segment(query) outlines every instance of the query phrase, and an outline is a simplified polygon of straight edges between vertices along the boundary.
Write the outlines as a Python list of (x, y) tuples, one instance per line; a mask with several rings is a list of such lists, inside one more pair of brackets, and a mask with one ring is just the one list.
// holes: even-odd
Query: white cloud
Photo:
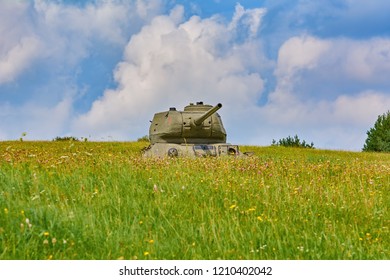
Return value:
[[(155, 14), (160, 8), (160, 1), (156, 0), (147, 2), (138, 0), (134, 3), (127, 1), (96, 1), (91, 3), (87, 3), (85, 7), (81, 7), (56, 3), (42, 0), (35, 0), (34, 7), (41, 21), (40, 24), (44, 25), (47, 31), (52, 31), (56, 34), (76, 36), (83, 42), (92, 38), (96, 37), (104, 41), (119, 44), (123, 44), (127, 38), (124, 28), (131, 28), (130, 23), (135, 23), (135, 19), (140, 19), (147, 20), (150, 16)], [(72, 42), (77, 44), (79, 42)]]
[[(111, 46), (124, 46), (129, 36), (129, 30), (137, 30), (132, 25), (138, 26), (143, 20), (147, 20), (148, 12), (153, 15), (158, 10), (158, 4), (160, 1), (151, 1), (141, 9), (143, 1), (138, 1), (135, 3), (127, 1), (98, 1), (87, 4), (83, 7), (62, 4), (41, 0), (36, 0), (34, 7), (37, 14), (38, 23), (37, 31), (45, 43), (45, 51), (47, 57), (54, 57), (58, 60), (71, 65), (75, 65), (90, 54), (95, 44)], [(156, 11), (151, 11), (154, 7)]]
[(82, 7), (41, 0), (36, 0), (32, 3), (20, 1), (8, 1), (2, 2), (0, 12), (0, 36), (1, 40), (0, 53), (0, 84), (10, 82), (16, 79), (25, 71), (33, 67), (38, 59), (43, 60), (50, 64), (54, 71), (75, 67), (85, 58), (90, 55), (96, 44), (112, 46), (124, 46), (131, 31), (135, 31), (143, 23), (156, 15), (161, 10), (161, 0), (146, 1), (139, 0), (134, 3), (129, 1), (97, 1), (89, 3)]
[[(232, 25), (222, 23), (216, 18), (201, 19), (195, 15), (186, 21), (181, 22), (183, 9), (177, 6), (169, 16), (159, 16), (153, 19), (150, 25), (144, 26), (141, 32), (132, 37), (125, 50), (125, 60), (118, 65), (114, 74), (119, 87), (115, 90), (107, 90), (102, 98), (94, 102), (90, 111), (86, 114), (79, 117), (74, 124), (74, 129), (80, 133), (94, 134), (98, 138), (108, 134), (122, 139), (135, 138), (147, 133), (148, 120), (152, 118), (154, 112), (164, 110), (172, 106), (177, 106), (181, 108), (189, 102), (202, 100), (212, 103), (222, 102), (228, 107), (244, 106), (259, 98), (263, 88), (263, 80), (258, 73), (259, 62), (266, 60), (260, 55), (251, 59), (242, 59), (251, 53), (259, 53), (260, 47), (257, 41), (251, 39), (249, 35), (244, 42), (240, 43), (235, 42), (234, 32), (232, 32)], [(259, 13), (246, 13), (248, 17), (259, 17)], [(257, 24), (258, 20), (248, 21), (241, 24)]]
[(386, 38), (375, 38), (370, 40), (357, 42), (342, 42), (346, 40), (335, 43), (341, 47), (345, 47), (342, 53), (345, 57), (343, 65), (347, 75), (351, 78), (365, 82), (376, 83), (385, 83), (390, 85), (390, 81), (388, 75), (390, 72), (390, 39)]
[[(339, 111), (349, 107), (348, 103), (354, 104), (355, 109), (362, 109), (360, 116), (370, 108), (370, 102), (365, 108), (361, 106), (355, 107), (365, 101), (354, 103), (355, 99), (360, 100), (369, 96), (376, 96), (371, 101), (376, 104), (378, 100), (378, 91), (370, 90), (380, 83), (390, 86), (390, 82), (387, 76), (390, 70), (390, 39), (374, 39), (363, 41), (358, 41), (342, 39), (335, 39), (321, 40), (314, 37), (301, 36), (303, 37), (294, 37), (286, 41), (279, 51), (277, 67), (275, 71), (277, 82), (275, 91), (270, 94), (270, 104), (278, 108), (293, 107), (297, 106), (302, 115), (305, 110), (299, 107), (306, 104), (313, 108), (313, 101), (319, 107), (323, 107), (325, 103), (332, 102), (343, 105), (337, 107)], [(337, 99), (331, 101), (313, 92), (302, 94), (299, 90), (305, 90), (305, 85), (311, 82), (310, 78), (316, 81), (318, 90), (327, 85), (329, 78), (335, 80), (339, 79), (349, 84), (359, 84), (363, 82), (368, 87), (367, 91), (360, 85), (360, 90), (343, 98), (345, 94), (341, 91), (337, 92)], [(376, 111), (384, 108), (374, 107)], [(288, 119), (295, 121), (290, 115)], [(363, 88), (364, 94), (360, 95)], [(342, 121), (336, 117), (336, 121)]]
[(34, 60), (40, 56), (40, 50), (41, 44), (39, 40), (35, 37), (25, 36), (27, 37), (22, 37), (18, 43), (4, 53), (0, 55), (0, 84), (12, 81), (21, 73), (26, 69), (31, 66)]
[(300, 37), (293, 37), (289, 39), (283, 44), (279, 50), (278, 62), (277, 66), (276, 75), (290, 76), (302, 69), (312, 69), (316, 67), (321, 59), (330, 48), (330, 43), (325, 40), (321, 40), (310, 36), (304, 36)]
[[(362, 147), (365, 137), (365, 132), (375, 121), (377, 116), (387, 111), (390, 106), (390, 91), (374, 90), (378, 82), (390, 84), (385, 78), (390, 69), (388, 59), (390, 39), (374, 39), (363, 41), (358, 41), (342, 39), (320, 39), (313, 37), (303, 36), (290, 38), (280, 49), (275, 73), (277, 80), (275, 91), (271, 92), (267, 104), (259, 109), (259, 114), (266, 119), (270, 125), (274, 124), (280, 128), (284, 127), (289, 131), (300, 132), (313, 137), (319, 137), (316, 142), (331, 148), (342, 147), (350, 149), (358, 149)], [(316, 93), (323, 87), (329, 87), (328, 82), (337, 81), (338, 86), (343, 82), (347, 84), (359, 84), (356, 91), (346, 94), (336, 87), (329, 88), (338, 92), (330, 97)], [(307, 87), (313, 78), (316, 83), (314, 87)], [(313, 92), (306, 92), (307, 88), (316, 90)], [(365, 87), (361, 86), (363, 80)]]
[(385, 113), (390, 107), (390, 92), (385, 92), (366, 91), (354, 96), (350, 96), (342, 95), (337, 98), (332, 105), (330, 111), (330, 115), (334, 123), (352, 125), (364, 127), (373, 125), (378, 115)]
[[(71, 5), (61, 1), (36, 0), (31, 2), (23, 1), (1, 1), (0, 9), (0, 87), (11, 88), (11, 92), (0, 92), (3, 98), (9, 98), (0, 108), (4, 116), (0, 129), (3, 135), (13, 138), (24, 131), (28, 131), (28, 135), (37, 139), (52, 138), (67, 131), (74, 101), (86, 85), (77, 83), (78, 74), (84, 59), (105, 49), (116, 48), (120, 49), (124, 47), (131, 33), (137, 31), (144, 24), (160, 12), (163, 2), (159, 0), (145, 1), (92, 1), (83, 5)], [(20, 86), (22, 89), (29, 88), (24, 92), (18, 92), (12, 97), (12, 89)], [(38, 81), (48, 74), (50, 75), (46, 83)], [(29, 73), (27, 81), (22, 80), (25, 72)], [(26, 82), (33, 86), (26, 87)]]
[(39, 55), (39, 50), (41, 46), (40, 40), (34, 35), (25, 18), (28, 8), (28, 4), (21, 2), (16, 2), (6, 1), (1, 4), (0, 13), (0, 81), (0, 85), (12, 81), (25, 70), (31, 66), (34, 61)]
[(235, 12), (231, 22), (228, 28), (234, 31), (238, 29), (239, 33), (243, 31), (242, 27), (248, 28), (249, 37), (256, 37), (261, 24), (262, 19), (266, 12), (266, 9), (262, 8), (246, 9), (241, 5), (237, 3), (235, 8)]
[[(288, 107), (292, 105), (295, 107), (299, 106), (295, 103), (294, 89), (295, 83), (301, 79), (300, 76), (304, 70), (309, 71), (317, 67), (331, 46), (329, 42), (308, 36), (304, 36), (300, 37), (293, 37), (287, 40), (280, 48), (275, 73), (277, 80), (276, 90), (271, 94), (269, 98), (271, 102), (281, 105), (284, 103), (289, 102)], [(284, 111), (287, 108), (283, 108)]]
[(72, 99), (67, 97), (62, 100), (53, 107), (47, 107), (32, 102), (19, 106), (11, 106), (8, 104), (2, 104), (0, 107), (0, 114), (2, 121), (0, 124), (0, 138), (9, 139), (16, 139), (22, 135), (25, 131), (27, 134), (26, 139), (52, 139), (59, 135), (62, 135), (64, 127), (68, 126), (69, 121), (72, 110)]
[[(136, 0), (135, 7), (136, 13), (136, 17), (140, 17), (144, 20), (149, 20), (153, 18), (156, 14), (156, 11), (160, 11), (162, 7), (162, 3), (163, 4), (161, 0)], [(126, 1), (123, 2), (126, 3)]]
[[(259, 124), (253, 121), (241, 130), (243, 131), (247, 130), (246, 134), (250, 144), (256, 144), (269, 145), (272, 139), (280, 139), (289, 136), (297, 135), (308, 142), (313, 141), (316, 147), (321, 148), (355, 150), (360, 150), (363, 146), (366, 136), (366, 131), (372, 126), (379, 115), (385, 113), (390, 107), (390, 92), (364, 91), (353, 95), (341, 95), (333, 100), (313, 100), (309, 101), (301, 100), (297, 98), (298, 93), (291, 93), (291, 99), (278, 100), (279, 103), (269, 103), (264, 106), (255, 108), (248, 113), (243, 119), (255, 119)], [(235, 136), (235, 140), (240, 141), (240, 138)], [(251, 126), (251, 130), (247, 129)]]

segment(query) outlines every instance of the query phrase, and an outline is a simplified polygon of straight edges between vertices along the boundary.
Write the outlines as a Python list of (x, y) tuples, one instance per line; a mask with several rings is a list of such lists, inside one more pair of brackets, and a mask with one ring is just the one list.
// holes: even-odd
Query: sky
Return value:
[(265, 146), (276, 140), (295, 135), (318, 148), (327, 149), (361, 151), (367, 136), (366, 132), (373, 126), (378, 116), (390, 110), (390, 0), (252, 0), (212, 0), (208, 1), (174, 0), (92, 0), (88, 1), (0, 0), (0, 141), (18, 139), (24, 135), (26, 140), (51, 140), (57, 137), (71, 136), (98, 141), (133, 141), (148, 134), (150, 122), (155, 112), (167, 111), (170, 106), (181, 110), (191, 102), (202, 101), (210, 105), (224, 104), (219, 111), (228, 135), (228, 143)]

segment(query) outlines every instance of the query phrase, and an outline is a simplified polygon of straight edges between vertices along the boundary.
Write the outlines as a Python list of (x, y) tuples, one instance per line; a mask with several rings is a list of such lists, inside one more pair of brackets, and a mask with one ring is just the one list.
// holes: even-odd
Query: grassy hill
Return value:
[(142, 142), (129, 143), (109, 142), (0, 142), (0, 259), (316, 259), (390, 259), (389, 252), (390, 154), (331, 151), (277, 147), (241, 147), (245, 151), (254, 151), (255, 155), (249, 158), (144, 159), (139, 150), (146, 145)]

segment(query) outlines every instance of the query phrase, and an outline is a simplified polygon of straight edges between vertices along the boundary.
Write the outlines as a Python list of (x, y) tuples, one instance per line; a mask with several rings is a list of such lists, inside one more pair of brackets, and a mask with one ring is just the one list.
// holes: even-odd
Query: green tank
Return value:
[(144, 156), (149, 157), (179, 157), (188, 156), (192, 157), (203, 156), (225, 156), (223, 155), (237, 156), (241, 155), (239, 149), (238, 145), (233, 145), (225, 142), (227, 135), (220, 116), (217, 112), (223, 106), (220, 103), (215, 106), (207, 105), (202, 102), (198, 102), (195, 104), (191, 103), (185, 107), (183, 111), (179, 111), (172, 107), (167, 111), (156, 113), (151, 123), (149, 130), (149, 135), (150, 145), (143, 152)]

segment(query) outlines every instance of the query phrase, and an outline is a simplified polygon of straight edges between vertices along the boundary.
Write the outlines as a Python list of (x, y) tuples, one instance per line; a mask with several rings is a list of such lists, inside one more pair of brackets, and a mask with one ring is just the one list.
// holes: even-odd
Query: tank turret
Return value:
[(204, 105), (203, 102), (199, 102), (195, 105), (191, 104), (185, 107), (183, 111), (178, 111), (174, 108), (172, 108), (168, 111), (157, 113), (154, 116), (149, 131), (149, 136), (151, 144), (158, 143), (173, 143), (180, 144), (185, 143), (189, 144), (204, 143), (226, 143), (226, 132), (223, 126), (220, 116), (216, 112), (223, 106), (220, 103), (213, 107), (210, 105)]
[(236, 156), (240, 155), (238, 146), (226, 143), (226, 132), (220, 116), (217, 111), (222, 108), (221, 102), (215, 106), (207, 105), (202, 102), (198, 102), (195, 104), (191, 103), (185, 107), (183, 111), (179, 111), (172, 107), (167, 111), (156, 113), (154, 116), (149, 129), (150, 146), (144, 150), (144, 156), (151, 156), (156, 157), (167, 156), (171, 157), (186, 156), (221, 156), (225, 155)]

